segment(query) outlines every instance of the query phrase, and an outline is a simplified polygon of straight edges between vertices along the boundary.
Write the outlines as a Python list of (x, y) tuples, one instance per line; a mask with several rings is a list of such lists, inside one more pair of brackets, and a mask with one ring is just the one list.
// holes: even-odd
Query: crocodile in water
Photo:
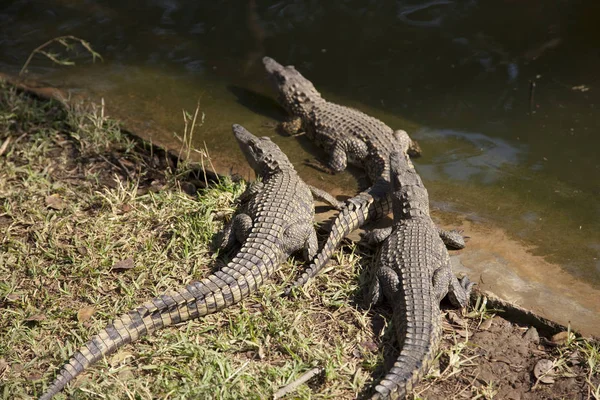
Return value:
[(419, 176), (411, 165), (405, 153), (393, 153), (390, 160), (392, 176), (391, 192), (394, 221), (392, 229), (374, 230), (364, 236), (372, 243), (383, 242), (379, 250), (374, 278), (370, 293), (370, 300), (375, 304), (384, 297), (393, 305), (393, 323), (401, 351), (393, 367), (376, 387), (373, 399), (405, 398), (406, 394), (425, 373), (433, 360), (441, 337), (441, 314), (439, 303), (448, 294), (450, 301), (458, 307), (466, 307), (473, 284), (466, 276), (459, 281), (452, 272), (448, 252), (429, 214), (428, 193)]
[(224, 231), (222, 247), (229, 248), (237, 242), (242, 245), (238, 253), (225, 267), (201, 281), (192, 283), (179, 290), (159, 296), (130, 312), (121, 316), (83, 346), (62, 369), (55, 380), (40, 399), (49, 400), (87, 367), (122, 346), (163, 327), (211, 314), (240, 301), (259, 288), (289, 255), (303, 249), (305, 259), (310, 260), (317, 252), (317, 240), (313, 225), (314, 213), (313, 199), (309, 188), (298, 176), (285, 154), (268, 138), (257, 138), (239, 125), (233, 125), (233, 131), (242, 151), (257, 174), (263, 179), (252, 184), (244, 195), (247, 200), (242, 209), (232, 220), (231, 224)]

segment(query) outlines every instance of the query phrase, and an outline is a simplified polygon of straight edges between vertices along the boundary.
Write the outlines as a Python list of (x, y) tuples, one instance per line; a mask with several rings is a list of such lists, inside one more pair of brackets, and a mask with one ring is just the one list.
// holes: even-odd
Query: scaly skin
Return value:
[(313, 225), (314, 213), (313, 199), (309, 188), (298, 176), (285, 154), (268, 138), (257, 138), (239, 125), (234, 125), (233, 130), (240, 147), (257, 174), (262, 177), (262, 182), (252, 184), (244, 195), (247, 199), (243, 212), (236, 215), (224, 234), (223, 247), (231, 247), (237, 240), (243, 245), (235, 257), (222, 269), (206, 278), (173, 292), (162, 295), (118, 318), (83, 346), (62, 369), (55, 380), (39, 400), (49, 400), (87, 367), (126, 344), (164, 327), (217, 312), (244, 299), (259, 288), (289, 255), (302, 249), (307, 260), (313, 258), (317, 249), (317, 240)]
[(282, 66), (270, 57), (264, 57), (263, 62), (270, 81), (277, 92), (280, 103), (306, 132), (309, 138), (331, 155), (326, 167), (334, 173), (344, 170), (349, 161), (365, 169), (374, 186), (349, 200), (333, 223), (332, 231), (323, 248), (302, 275), (291, 285), (293, 287), (302, 285), (319, 272), (324, 267), (343, 238), (368, 221), (380, 218), (392, 211), (388, 194), (389, 172), (388, 160), (392, 151), (408, 152), (412, 143), (406, 132), (401, 130), (394, 131), (382, 122), (357, 110), (328, 102), (323, 99), (312, 83), (301, 75), (293, 66)]
[(392, 175), (392, 203), (394, 214), (394, 223), (392, 230), (374, 231), (366, 236), (371, 242), (384, 241), (378, 253), (375, 277), (370, 291), (371, 302), (376, 303), (384, 297), (393, 305), (393, 322), (401, 349), (399, 356), (393, 367), (375, 389), (372, 399), (404, 398), (414, 385), (426, 372), (434, 359), (441, 337), (441, 314), (439, 303), (448, 294), (452, 303), (459, 307), (466, 307), (473, 284), (465, 277), (459, 281), (452, 272), (448, 252), (429, 214), (428, 193), (406, 155), (402, 153), (393, 153), (390, 160)]
[(299, 120), (299, 124), (309, 137), (331, 156), (326, 165), (332, 172), (339, 172), (345, 169), (349, 162), (364, 168), (373, 184), (381, 177), (389, 181), (388, 159), (392, 151), (412, 151), (415, 147), (405, 131), (401, 130), (394, 131), (384, 123), (357, 110), (326, 101), (309, 80), (305, 78), (292, 66), (283, 66), (271, 58), (263, 57), (263, 63), (271, 84), (278, 94), (278, 100), (291, 116)]
[[(277, 92), (279, 102), (295, 119), (294, 123), (289, 123), (304, 130), (309, 138), (331, 155), (326, 167), (334, 173), (344, 170), (349, 161), (365, 169), (374, 186), (350, 199), (333, 222), (331, 233), (317, 256), (294, 283), (286, 290), (286, 294), (290, 293), (292, 287), (301, 286), (323, 269), (344, 237), (368, 222), (381, 218), (391, 212), (391, 200), (388, 189), (390, 177), (389, 168), (389, 156), (394, 151), (415, 155), (419, 153), (418, 147), (403, 130), (394, 131), (382, 122), (357, 110), (328, 102), (321, 95), (310, 81), (302, 76), (293, 66), (283, 66), (271, 58), (263, 57), (263, 63), (272, 85)], [(465, 247), (462, 237), (456, 233), (440, 231), (449, 246), (460, 248)]]

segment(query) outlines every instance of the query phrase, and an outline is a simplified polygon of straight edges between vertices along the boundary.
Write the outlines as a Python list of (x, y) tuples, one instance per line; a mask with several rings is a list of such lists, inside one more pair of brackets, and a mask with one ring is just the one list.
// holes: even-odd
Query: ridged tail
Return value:
[(369, 189), (348, 200), (348, 204), (336, 217), (332, 225), (331, 231), (323, 247), (299, 278), (295, 281), (285, 290), (284, 294), (288, 296), (293, 288), (302, 286), (310, 279), (318, 274), (325, 266), (343, 239), (345, 237), (353, 231), (364, 225), (366, 222), (381, 218), (391, 212), (391, 199), (388, 193), (388, 182), (381, 181), (381, 182)]
[(214, 313), (240, 301), (254, 291), (272, 274), (275, 263), (266, 264), (253, 255), (241, 253), (225, 267), (201, 281), (192, 283), (177, 291), (162, 295), (119, 317), (82, 347), (61, 370), (55, 380), (39, 400), (49, 400), (89, 366), (123, 346), (143, 336), (154, 332), (161, 328)]
[(392, 368), (375, 388), (376, 392), (371, 399), (404, 399), (406, 395), (427, 371), (429, 367), (435, 358), (441, 337), (441, 314), (431, 285), (429, 290), (423, 287), (423, 280), (418, 278), (418, 273), (414, 273), (403, 276), (413, 281), (403, 285), (406, 291), (398, 293), (400, 298), (394, 304), (393, 319), (401, 351)]

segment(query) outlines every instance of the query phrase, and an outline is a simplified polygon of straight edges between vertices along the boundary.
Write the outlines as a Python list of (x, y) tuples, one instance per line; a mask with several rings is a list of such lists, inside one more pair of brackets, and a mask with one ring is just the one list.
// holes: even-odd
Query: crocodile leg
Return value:
[(448, 249), (458, 250), (465, 248), (466, 244), (463, 236), (462, 235), (462, 231), (452, 230), (445, 230), (438, 227), (438, 233), (440, 237)]
[(363, 234), (362, 239), (366, 241), (368, 244), (373, 245), (381, 243), (385, 241), (390, 235), (392, 231), (393, 227), (390, 227), (374, 229), (370, 231)]
[(309, 187), (314, 198), (318, 199), (330, 205), (337, 210), (342, 210), (345, 206), (345, 202), (339, 201), (332, 195), (324, 190), (318, 188), (313, 186), (309, 185)]
[[(465, 247), (464, 239), (460, 232), (454, 230), (450, 231), (444, 230), (438, 227), (437, 229), (440, 237), (448, 249), (461, 249)], [(363, 234), (362, 237), (368, 244), (374, 245), (382, 242), (391, 234), (393, 227), (390, 227), (374, 229)]]
[(333, 171), (337, 173), (346, 169), (349, 160), (355, 163), (359, 163), (368, 156), (368, 149), (367, 145), (364, 141), (350, 137), (346, 137), (336, 141), (331, 150), (331, 155), (328, 161), (328, 166)]
[[(422, 150), (417, 142), (409, 138), (409, 142), (408, 147), (406, 151), (408, 155), (412, 158), (420, 157), (422, 154)], [(396, 139), (401, 145), (405, 143), (407, 136), (408, 138), (408, 133), (404, 130), (397, 130), (393, 132)]]
[(462, 277), (461, 279), (457, 279), (455, 275), (451, 274), (450, 284), (449, 286), (448, 297), (451, 303), (455, 306), (461, 308), (465, 307), (468, 305), (472, 288), (476, 284), (470, 280), (467, 276)]
[(218, 245), (219, 248), (227, 251), (233, 248), (237, 244), (243, 243), (247, 238), (252, 227), (252, 219), (246, 214), (237, 214), (227, 225), (221, 234), (221, 241)]
[(292, 137), (299, 136), (303, 134), (302, 122), (301, 118), (297, 117), (292, 117), (278, 124), (278, 130), (287, 135)]
[(263, 182), (256, 180), (258, 181), (254, 181), (247, 186), (245, 191), (242, 193), (238, 199), (239, 203), (242, 204), (247, 203), (249, 199), (253, 198), (254, 197), (264, 189), (264, 185)]
[(308, 262), (313, 259), (316, 255), (318, 250), (318, 241), (317, 237), (316, 232), (312, 226), (310, 232), (307, 237), (304, 245), (303, 258), (306, 262)]

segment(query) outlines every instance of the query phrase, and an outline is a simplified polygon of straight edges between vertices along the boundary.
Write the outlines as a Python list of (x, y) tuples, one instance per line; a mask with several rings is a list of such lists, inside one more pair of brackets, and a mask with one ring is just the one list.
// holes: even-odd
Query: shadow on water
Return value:
[(275, 120), (282, 121), (287, 117), (287, 113), (285, 111), (273, 98), (240, 86), (228, 85), (227, 88), (232, 94), (236, 96), (236, 101), (256, 114)]

